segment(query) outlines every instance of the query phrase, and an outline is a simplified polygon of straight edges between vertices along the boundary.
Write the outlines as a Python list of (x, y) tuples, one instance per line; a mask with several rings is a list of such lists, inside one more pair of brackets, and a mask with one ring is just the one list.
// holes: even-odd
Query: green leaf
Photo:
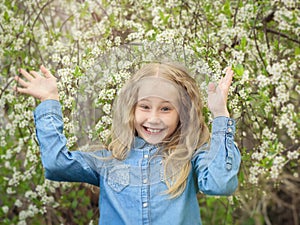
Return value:
[(231, 14), (230, 5), (230, 1), (226, 1), (223, 8), (224, 14), (230, 16)]
[(233, 66), (233, 70), (235, 74), (236, 79), (237, 78), (241, 78), (242, 77), (244, 72), (244, 68), (243, 65), (239, 64), (235, 65), (237, 66)]
[(88, 210), (87, 214), (87, 218), (90, 219), (92, 219), (93, 215), (93, 211), (92, 210)]
[(76, 66), (73, 74), (75, 78), (76, 77), (77, 78), (82, 76), (83, 74), (79, 66)]
[(72, 202), (71, 206), (74, 210), (78, 205), (78, 203), (77, 199), (74, 199)]
[(3, 16), (5, 20), (5, 21), (9, 22), (9, 18), (10, 19), (7, 11), (5, 11)]
[(242, 50), (244, 50), (247, 44), (247, 41), (245, 37), (244, 36), (241, 40), (240, 45)]
[(295, 47), (295, 56), (300, 55), (300, 47)]

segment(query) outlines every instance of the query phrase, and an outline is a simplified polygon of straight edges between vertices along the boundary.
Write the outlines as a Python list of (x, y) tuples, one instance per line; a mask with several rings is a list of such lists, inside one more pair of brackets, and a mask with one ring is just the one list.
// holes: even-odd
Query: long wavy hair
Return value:
[(177, 129), (168, 139), (163, 141), (159, 146), (159, 152), (163, 155), (164, 169), (164, 179), (168, 187), (166, 193), (171, 195), (171, 197), (178, 197), (185, 189), (188, 176), (191, 170), (191, 159), (196, 149), (198, 148), (209, 140), (209, 131), (205, 122), (202, 111), (203, 107), (203, 103), (201, 94), (195, 80), (191, 77), (185, 67), (178, 63), (164, 62), (157, 63), (149, 63), (144, 66), (124, 85), (115, 101), (113, 115), (112, 130), (108, 146), (108, 148), (112, 153), (113, 157), (120, 160), (124, 160), (127, 156), (131, 148), (136, 134), (134, 126), (134, 117), (135, 109), (138, 99), (139, 84), (137, 85), (140, 80), (144, 78), (157, 76), (166, 79), (174, 84), (178, 91), (179, 97), (178, 101), (180, 106), (178, 112), (180, 119)]

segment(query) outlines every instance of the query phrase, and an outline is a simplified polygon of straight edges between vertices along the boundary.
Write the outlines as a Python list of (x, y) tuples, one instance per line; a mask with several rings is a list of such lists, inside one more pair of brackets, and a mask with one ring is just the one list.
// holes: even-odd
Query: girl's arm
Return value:
[(85, 153), (77, 151), (68, 151), (66, 146), (67, 142), (66, 138), (63, 133), (63, 121), (62, 117), (61, 106), (58, 100), (58, 95), (56, 79), (46, 68), (42, 66), (41, 70), (44, 76), (32, 71), (28, 73), (24, 70), (20, 68), (20, 73), (27, 79), (24, 80), (17, 76), (15, 78), (22, 88), (15, 88), (17, 92), (28, 94), (41, 100), (43, 102), (34, 110), (34, 117), (36, 128), (36, 133), (40, 147), (42, 162), (45, 169), (45, 176), (49, 179), (59, 181), (63, 181), (86, 182), (95, 185), (99, 185), (99, 176), (96, 170), (96, 160), (92, 153)]
[(237, 173), (238, 173), (241, 160), (240, 152), (234, 143), (235, 121), (229, 118), (229, 113), (227, 107), (227, 100), (229, 89), (233, 76), (233, 71), (229, 68), (227, 68), (226, 75), (222, 78), (217, 87), (212, 83), (209, 84), (208, 89), (208, 106), (214, 117), (212, 128), (212, 137), (210, 143), (206, 147), (206, 149), (199, 149), (192, 160), (194, 170), (196, 174), (199, 190), (207, 194), (216, 195), (228, 195), (232, 193), (236, 190), (238, 183)]
[(210, 143), (204, 146), (197, 151), (194, 156), (192, 162), (193, 167), (196, 177), (199, 189), (201, 191), (206, 194), (213, 195), (230, 195), (235, 191), (238, 185), (238, 179), (237, 175), (241, 161), (241, 156), (238, 149), (234, 143), (235, 125), (235, 121), (227, 117), (218, 117), (213, 120), (212, 129), (212, 135)]
[[(94, 153), (75, 151), (69, 151), (67, 147), (67, 140), (63, 132), (63, 118), (61, 110), (61, 106), (59, 102), (55, 100), (46, 100), (39, 105), (34, 112), (34, 117), (36, 129), (36, 135), (40, 146), (41, 158), (45, 172), (45, 177), (48, 179), (58, 181), (84, 182), (99, 186), (99, 174), (97, 171), (97, 165), (100, 164), (99, 160), (95, 157)], [(98, 157), (102, 157), (99, 154)]]

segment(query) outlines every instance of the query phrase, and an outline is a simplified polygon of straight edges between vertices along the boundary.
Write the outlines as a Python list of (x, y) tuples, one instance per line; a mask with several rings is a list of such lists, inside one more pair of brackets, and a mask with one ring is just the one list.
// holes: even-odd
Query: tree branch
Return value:
[(236, 25), (236, 23), (238, 11), (240, 3), (240, 0), (239, 0), (235, 9), (234, 17), (233, 26), (234, 28)]
[(266, 28), (266, 32), (275, 34), (281, 36), (279, 37), (283, 37), (298, 44), (300, 44), (300, 40), (299, 40), (292, 38), (285, 34), (278, 31), (274, 30), (270, 28)]

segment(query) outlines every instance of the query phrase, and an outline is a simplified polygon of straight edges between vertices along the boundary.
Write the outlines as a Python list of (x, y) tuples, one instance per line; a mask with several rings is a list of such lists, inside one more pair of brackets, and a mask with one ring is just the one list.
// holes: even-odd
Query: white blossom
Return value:
[(4, 214), (8, 213), (9, 209), (9, 207), (7, 206), (2, 206), (2, 209), (3, 213), (6, 213)]
[(295, 150), (296, 151), (288, 151), (287, 156), (287, 158), (291, 160), (298, 159), (299, 155), (300, 155), (299, 151)]

